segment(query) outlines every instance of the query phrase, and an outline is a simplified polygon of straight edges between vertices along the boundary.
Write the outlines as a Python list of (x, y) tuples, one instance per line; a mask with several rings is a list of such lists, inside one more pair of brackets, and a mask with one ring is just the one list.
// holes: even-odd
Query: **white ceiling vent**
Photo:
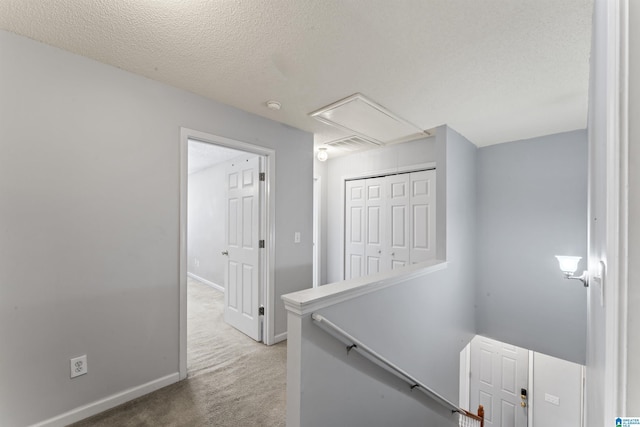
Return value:
[(382, 106), (370, 100), (361, 94), (357, 93), (311, 113), (309, 115), (320, 121), (382, 145), (390, 143), (407, 141), (427, 136), (429, 134), (397, 116)]
[(351, 136), (324, 143), (333, 148), (348, 152), (360, 151), (361, 150), (378, 147), (381, 145), (376, 142), (357, 136)]

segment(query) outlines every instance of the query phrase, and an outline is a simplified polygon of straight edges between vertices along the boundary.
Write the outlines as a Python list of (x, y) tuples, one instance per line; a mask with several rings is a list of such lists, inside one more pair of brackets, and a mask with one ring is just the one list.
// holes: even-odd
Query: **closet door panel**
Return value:
[(345, 186), (345, 265), (344, 276), (345, 280), (361, 276), (365, 274), (365, 223), (365, 211), (366, 205), (365, 182), (361, 180), (346, 181)]
[(382, 258), (386, 255), (383, 252), (386, 241), (384, 225), (386, 221), (385, 209), (386, 199), (386, 193), (384, 183), (384, 178), (373, 178), (365, 180), (366, 196), (366, 228), (365, 245), (366, 267), (366, 274), (374, 274), (380, 272), (383, 264)]
[(435, 169), (426, 171), (414, 172), (410, 174), (410, 187), (411, 191), (410, 200), (410, 218), (411, 224), (410, 259), (411, 263), (415, 263), (424, 261), (435, 258), (436, 214), (435, 202), (436, 174)]
[(400, 174), (385, 177), (386, 183), (386, 187), (389, 191), (386, 210), (389, 215), (386, 228), (389, 241), (387, 248), (390, 253), (388, 268), (393, 269), (409, 264), (410, 260), (410, 232), (409, 227), (410, 185), (410, 179), (409, 174)]
[(346, 181), (345, 194), (345, 279), (382, 272), (435, 258), (436, 214), (435, 201), (435, 188), (436, 170), (429, 170), (374, 178)]

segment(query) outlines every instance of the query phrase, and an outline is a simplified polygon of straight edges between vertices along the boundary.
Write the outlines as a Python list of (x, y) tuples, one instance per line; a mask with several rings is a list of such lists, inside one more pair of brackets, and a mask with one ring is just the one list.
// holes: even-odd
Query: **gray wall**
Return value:
[(478, 312), (477, 325), (478, 333), (498, 340), (582, 364), (585, 364), (587, 291), (580, 282), (563, 279), (555, 255), (574, 255), (582, 257), (578, 274), (586, 268), (587, 208), (587, 131), (575, 131), (481, 148), (478, 157), (478, 267), (477, 296)]
[[(181, 126), (276, 149), (276, 169), (274, 184), (276, 195), (276, 333), (286, 331), (286, 317), (279, 295), (311, 285), (312, 135), (4, 31), (0, 31), (0, 343), (0, 424), (15, 426), (32, 424), (136, 386), (178, 372), (179, 326), (179, 143)], [(70, 381), (69, 358), (83, 354), (88, 356), (89, 374)], [(302, 231), (302, 244), (293, 244), (294, 231)]]
[[(438, 220), (446, 226), (448, 268), (423, 277), (321, 310), (320, 313), (361, 340), (453, 402), (458, 401), (459, 353), (475, 334), (474, 311), (476, 213), (476, 147), (457, 133), (444, 126), (439, 128), (431, 146), (422, 142), (424, 149), (433, 155), (438, 164), (438, 183), (446, 184), (437, 189), (438, 204), (446, 207), (447, 217)], [(302, 322), (301, 389), (301, 426), (338, 425), (413, 425), (419, 418), (421, 425), (448, 425), (441, 411), (412, 403), (413, 397), (407, 401), (395, 383), (375, 377), (371, 378), (361, 372), (369, 370), (356, 360), (353, 370), (348, 369), (349, 359), (344, 357), (344, 346), (340, 345), (306, 318)], [(407, 408), (403, 414), (396, 413), (396, 408)]]
[(629, 4), (629, 52), (630, 56), (629, 89), (629, 186), (629, 237), (628, 320), (627, 331), (628, 349), (627, 400), (628, 416), (634, 416), (638, 413), (640, 406), (640, 353), (640, 311), (636, 308), (640, 307), (640, 160), (640, 3), (632, 1)]
[(188, 272), (222, 287), (225, 287), (225, 257), (220, 253), (226, 249), (226, 219), (225, 215), (226, 199), (226, 163), (216, 165), (188, 175), (188, 211), (187, 262)]
[(326, 249), (326, 272), (327, 284), (343, 280), (343, 261), (344, 251), (342, 230), (344, 218), (344, 178), (373, 172), (390, 171), (402, 167), (406, 167), (435, 161), (435, 138), (431, 137), (410, 142), (361, 152), (328, 160), (325, 169), (317, 169), (318, 173), (322, 174), (323, 184), (327, 188), (326, 205), (326, 215), (323, 222), (323, 229), (327, 230), (325, 243)]

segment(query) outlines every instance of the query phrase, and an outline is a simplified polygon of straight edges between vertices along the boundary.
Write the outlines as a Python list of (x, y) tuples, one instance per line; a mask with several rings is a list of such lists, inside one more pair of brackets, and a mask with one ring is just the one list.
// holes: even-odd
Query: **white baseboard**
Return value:
[(187, 272), (187, 276), (191, 277), (191, 278), (209, 286), (210, 286), (217, 290), (221, 292), (224, 292), (224, 287), (221, 286), (217, 284), (207, 280), (201, 277), (189, 272)]
[(30, 427), (62, 427), (105, 411), (119, 405), (179, 381), (179, 373), (177, 372), (161, 378), (107, 397), (105, 398), (77, 408), (39, 423), (33, 425)]
[(283, 332), (274, 336), (274, 342), (273, 344), (283, 341), (287, 339), (287, 332)]

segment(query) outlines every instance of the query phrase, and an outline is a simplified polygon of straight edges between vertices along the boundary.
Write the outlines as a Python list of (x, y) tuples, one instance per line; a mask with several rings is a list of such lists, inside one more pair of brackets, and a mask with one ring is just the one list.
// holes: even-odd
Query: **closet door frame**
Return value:
[(345, 262), (345, 228), (345, 222), (347, 218), (345, 209), (346, 207), (345, 199), (346, 193), (346, 181), (360, 179), (364, 179), (396, 174), (405, 173), (418, 172), (424, 170), (437, 169), (436, 162), (428, 162), (419, 164), (395, 168), (382, 170), (363, 172), (350, 175), (345, 175), (341, 177), (341, 189), (342, 217), (339, 225), (341, 230), (339, 230), (342, 242), (340, 246), (340, 260), (341, 265), (340, 266), (344, 280), (346, 263)]

